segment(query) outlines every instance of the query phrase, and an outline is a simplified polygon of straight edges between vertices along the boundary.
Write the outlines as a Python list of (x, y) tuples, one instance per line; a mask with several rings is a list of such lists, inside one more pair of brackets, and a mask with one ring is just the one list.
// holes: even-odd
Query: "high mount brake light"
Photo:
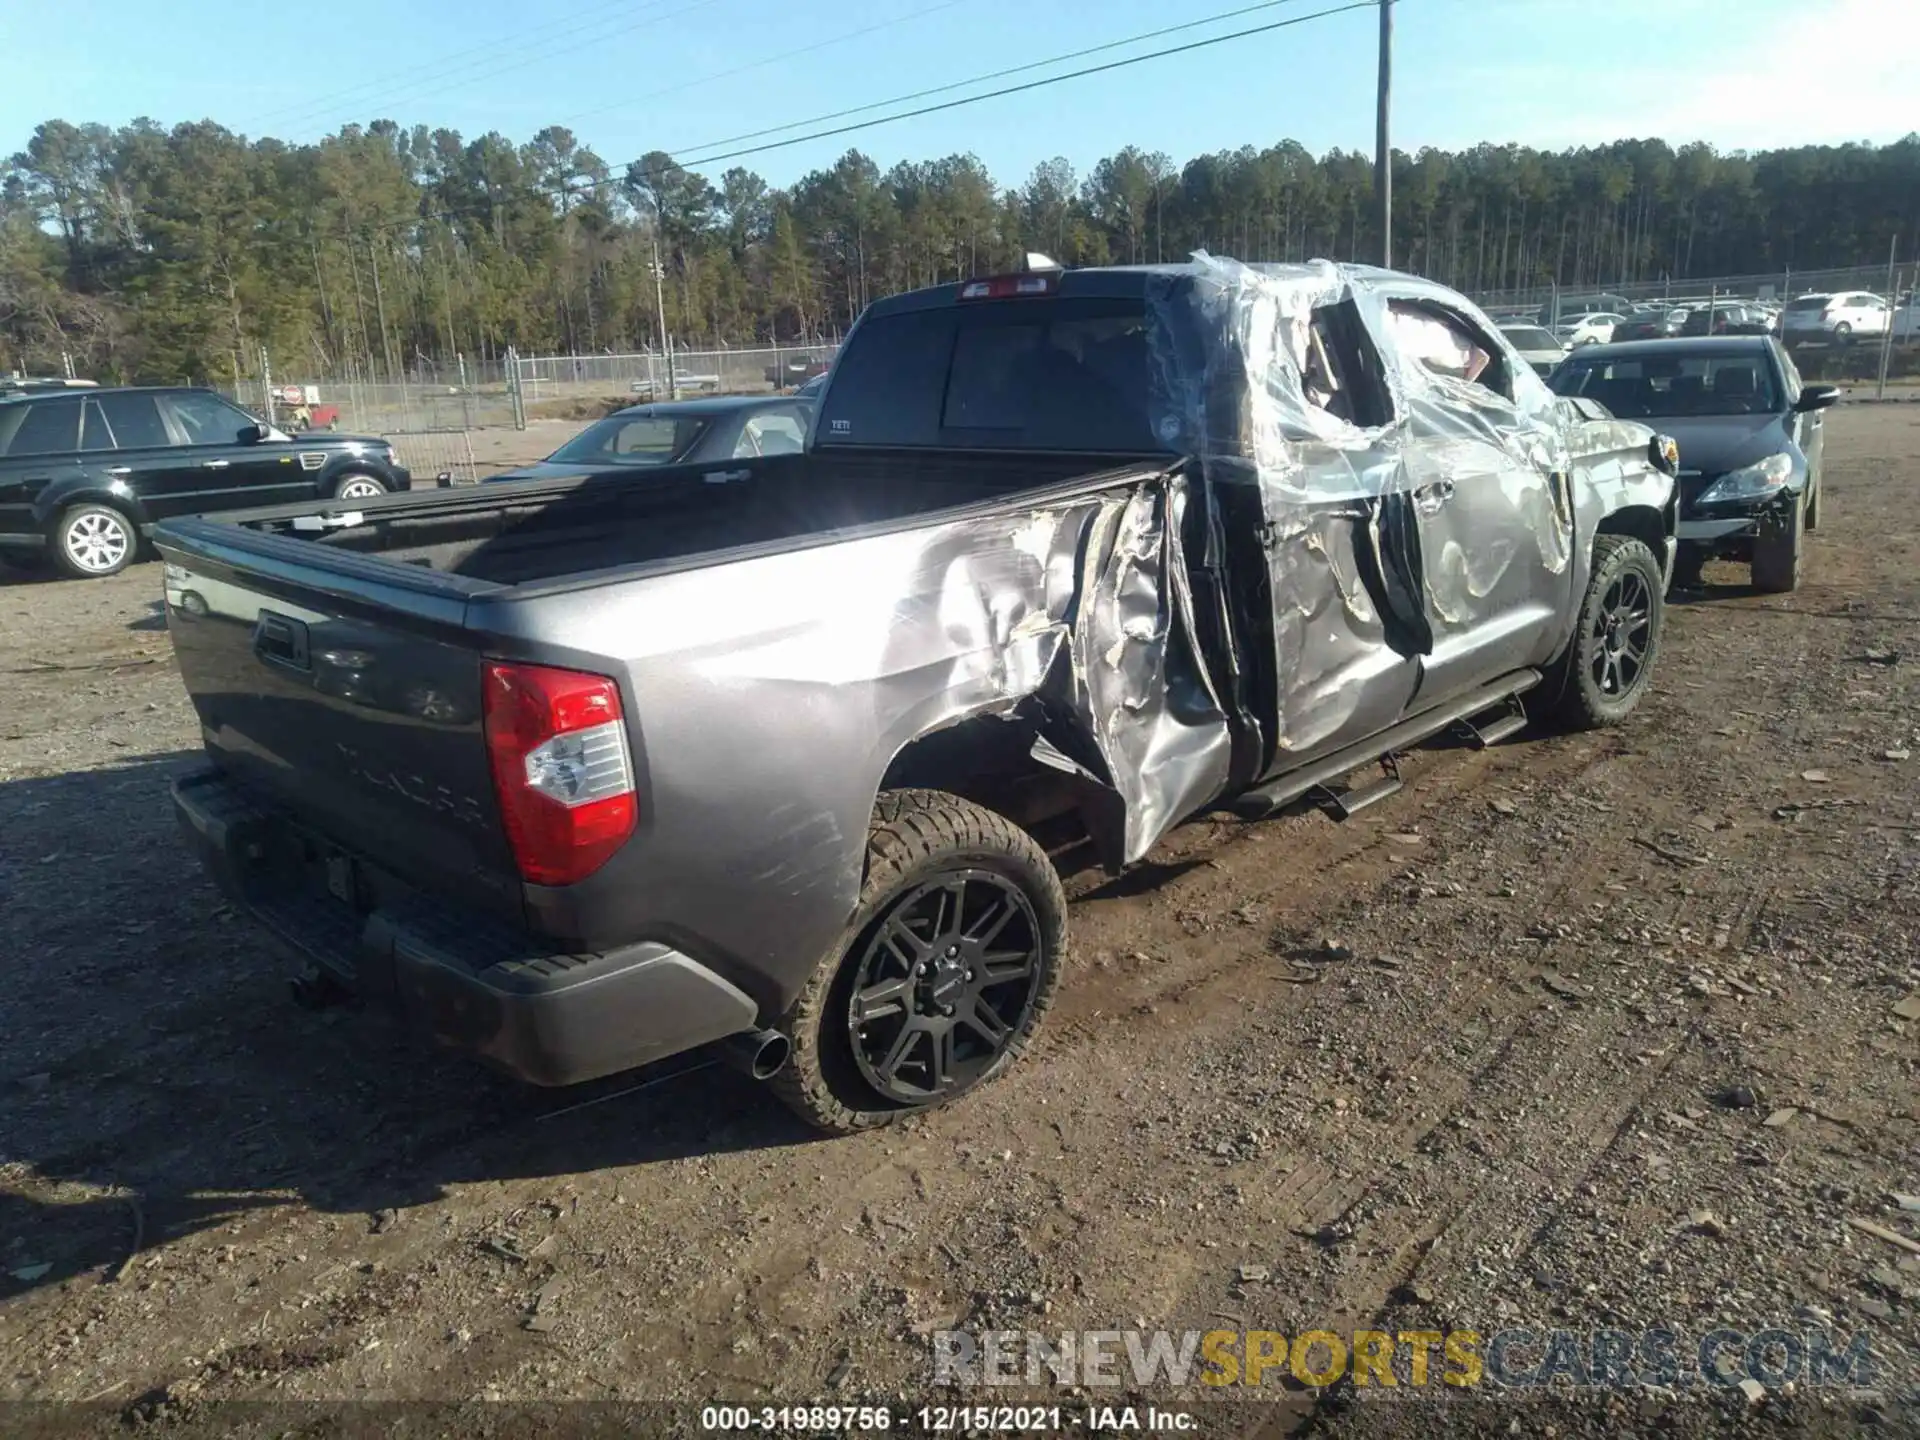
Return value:
[(1057, 276), (1049, 274), (1019, 274), (971, 281), (962, 285), (958, 298), (962, 300), (1009, 298), (1052, 294), (1057, 288)]
[(527, 882), (555, 886), (575, 883), (599, 869), (631, 835), (637, 823), (637, 801), (618, 687), (606, 677), (562, 669), (488, 661), (483, 672), (484, 732), (504, 826), (519, 871)]

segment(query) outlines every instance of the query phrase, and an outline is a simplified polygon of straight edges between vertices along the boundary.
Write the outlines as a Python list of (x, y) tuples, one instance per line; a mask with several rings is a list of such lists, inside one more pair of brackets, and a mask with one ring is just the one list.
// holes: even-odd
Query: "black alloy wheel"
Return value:
[(1631, 694), (1639, 684), (1648, 661), (1653, 625), (1653, 598), (1642, 575), (1628, 568), (1614, 576), (1594, 613), (1590, 665), (1595, 686), (1604, 697), (1617, 698)]
[(878, 1094), (903, 1105), (922, 1106), (965, 1090), (993, 1069), (1015, 1037), (1024, 1033), (1038, 993), (1041, 976), (1041, 928), (1026, 895), (1008, 878), (991, 870), (969, 869), (946, 873), (903, 894), (874, 925), (854, 971), (845, 1020), (853, 1058), (862, 1077)]

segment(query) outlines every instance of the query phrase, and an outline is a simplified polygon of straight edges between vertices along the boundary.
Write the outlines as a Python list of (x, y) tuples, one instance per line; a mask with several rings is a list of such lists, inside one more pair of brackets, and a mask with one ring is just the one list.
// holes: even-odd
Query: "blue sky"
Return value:
[[(345, 0), (276, 6), (255, 0), (72, 0), (56, 24), (45, 7), (0, 3), (0, 154), (20, 149), (39, 120), (213, 119), (243, 134), (310, 141), (345, 122), (383, 117), (525, 140), (544, 124), (565, 123), (609, 162), (699, 146), (1254, 4), (1255, 0), (588, 0)], [(1805, 142), (1890, 141), (1919, 127), (1920, 0), (1398, 0), (1394, 134), (1399, 148), (1514, 141), (1556, 148), (1637, 134), (1744, 149)], [(1128, 142), (1184, 160), (1202, 151), (1295, 138), (1312, 150), (1372, 147), (1377, 17), (1370, 8), (985, 103), (735, 160), (784, 185), (857, 144), (882, 164), (972, 150), (1002, 182), (1021, 181), (1038, 161), (1064, 154), (1080, 170)], [(1324, 9), (1340, 0), (1289, 0), (1183, 34), (1059, 67), (1064, 70)]]

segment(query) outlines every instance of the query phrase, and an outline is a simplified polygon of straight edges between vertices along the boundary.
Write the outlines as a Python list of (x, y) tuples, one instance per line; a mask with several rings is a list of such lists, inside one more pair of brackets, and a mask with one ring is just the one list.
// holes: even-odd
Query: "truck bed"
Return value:
[[(978, 686), (1013, 695), (1041, 677), (1007, 672), (1009, 652), (1050, 656), (1065, 640), (1063, 615), (1076, 577), (1073, 555), (1091, 515), (1165, 477), (1165, 461), (1121, 465), (1085, 456), (938, 459), (777, 457), (730, 468), (681, 467), (640, 477), (514, 482), (353, 502), (308, 503), (160, 524), (154, 539), (165, 561), (169, 631), (214, 764), (252, 799), (312, 827), (318, 839), (405, 882), (574, 944), (596, 942), (604, 929), (629, 923), (603, 902), (593, 914), (529, 913), (539, 887), (522, 886), (505, 838), (482, 731), (482, 658), (558, 666), (618, 678), (630, 703), (645, 830), (671, 816), (692, 761), (654, 770), (655, 757), (716, 742), (731, 756), (776, 743), (770, 713), (737, 697), (808, 697), (823, 726), (846, 745), (848, 707), (877, 724), (865, 687), (901, 689), (942, 705)], [(712, 790), (685, 802), (717, 813)], [(877, 730), (854, 747), (896, 745)], [(719, 716), (687, 701), (697, 692), (718, 707)]]
[(723, 552), (774, 548), (1098, 480), (1118, 463), (1080, 455), (979, 457), (948, 453), (931, 460), (896, 453), (824, 461), (812, 456), (773, 457), (720, 468), (709, 464), (576, 480), (517, 482), (359, 503), (303, 504), (233, 514), (211, 523), (310, 541), (325, 550), (372, 557), (491, 586), (523, 586), (582, 576), (610, 577), (631, 567), (671, 567)]

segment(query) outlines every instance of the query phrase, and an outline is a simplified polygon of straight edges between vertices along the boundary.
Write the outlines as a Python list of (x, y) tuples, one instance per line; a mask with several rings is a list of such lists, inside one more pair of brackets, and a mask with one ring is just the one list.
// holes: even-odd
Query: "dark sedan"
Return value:
[(1840, 397), (1835, 386), (1805, 386), (1784, 349), (1769, 336), (1731, 336), (1597, 345), (1575, 352), (1548, 379), (1556, 393), (1597, 400), (1620, 418), (1646, 421), (1678, 442), (1680, 461), (1680, 550), (1674, 581), (1677, 588), (1696, 588), (1704, 561), (1717, 556), (1750, 563), (1754, 587), (1764, 591), (1791, 591), (1799, 584), (1804, 531), (1817, 527), (1822, 498), (1822, 413)]
[(1775, 319), (1770, 312), (1755, 304), (1738, 302), (1722, 302), (1715, 306), (1704, 306), (1688, 312), (1680, 333), (1688, 337), (1715, 335), (1766, 335), (1772, 333)]
[(1662, 307), (1657, 309), (1628, 316), (1615, 326), (1612, 343), (1673, 337), (1682, 334), (1690, 313), (1683, 307)]
[(804, 447), (813, 407), (810, 401), (791, 397), (726, 397), (640, 405), (622, 409), (590, 426), (544, 460), (487, 478), (489, 482), (595, 475), (681, 464), (694, 464), (801, 452)]

